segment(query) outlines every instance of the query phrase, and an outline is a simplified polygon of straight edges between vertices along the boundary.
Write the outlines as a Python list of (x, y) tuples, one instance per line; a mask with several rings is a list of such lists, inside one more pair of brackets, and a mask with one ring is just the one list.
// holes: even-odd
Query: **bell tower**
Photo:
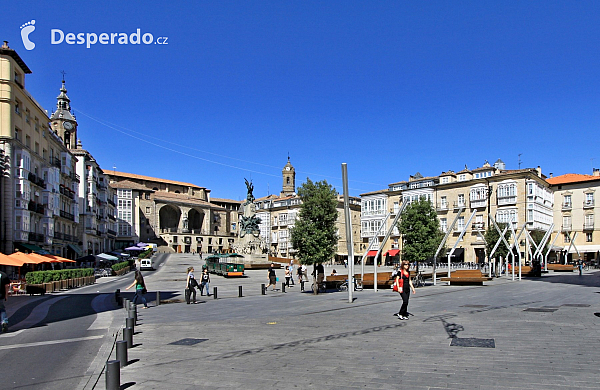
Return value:
[(291, 196), (295, 194), (295, 171), (294, 167), (290, 164), (290, 158), (288, 155), (288, 160), (282, 171), (283, 181), (282, 192), (281, 190), (280, 196), (284, 197), (285, 196)]
[(76, 149), (77, 133), (77, 121), (71, 110), (70, 102), (65, 85), (64, 75), (63, 71), (62, 87), (61, 85), (60, 93), (57, 97), (57, 104), (56, 111), (53, 112), (50, 119), (52, 129), (56, 132), (63, 141), (65, 145), (68, 149)]

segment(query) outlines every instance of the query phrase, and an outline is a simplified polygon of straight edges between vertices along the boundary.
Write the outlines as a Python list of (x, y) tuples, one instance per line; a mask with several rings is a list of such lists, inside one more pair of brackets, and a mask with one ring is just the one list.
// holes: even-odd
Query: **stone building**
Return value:
[[(516, 231), (525, 226), (528, 231), (536, 230), (547, 231), (552, 224), (553, 206), (553, 194), (539, 168), (532, 169), (507, 170), (500, 159), (493, 166), (486, 162), (481, 168), (471, 169), (466, 168), (456, 173), (450, 170), (434, 177), (424, 177), (418, 173), (407, 180), (390, 184), (385, 190), (362, 194), (361, 232), (363, 253), (376, 234), (377, 228), (382, 224), (388, 212), (393, 212), (386, 222), (386, 226), (379, 234), (368, 258), (374, 255), (391, 224), (396, 211), (405, 203), (409, 203), (424, 197), (431, 201), (436, 210), (442, 232), (446, 233), (456, 219), (455, 224), (446, 241), (446, 248), (453, 248), (466, 225), (466, 230), (453, 255), (453, 261), (462, 262), (483, 262), (485, 258), (485, 244), (483, 237), (489, 226), (489, 216), (498, 222), (511, 223)], [(394, 228), (390, 237), (381, 252), (384, 258), (401, 255), (402, 241), (397, 228)], [(526, 251), (524, 243), (519, 242), (519, 248), (524, 257)]]
[(111, 186), (117, 190), (118, 209), (118, 219), (117, 244), (120, 249), (138, 242), (151, 242), (171, 248), (175, 252), (201, 252), (208, 253), (229, 250), (234, 243), (237, 232), (237, 215), (241, 202), (223, 199), (211, 201), (209, 189), (188, 183), (114, 171), (107, 171)]
[(550, 243), (554, 242), (555, 255), (549, 260), (568, 261), (582, 259), (587, 262), (597, 262), (600, 257), (600, 236), (597, 232), (600, 228), (600, 201), (598, 206), (595, 201), (595, 193), (600, 190), (600, 170), (594, 169), (592, 175), (576, 174), (567, 174), (546, 179), (550, 184), (555, 196), (554, 215), (555, 232), (551, 238)]
[[(69, 150), (69, 146), (54, 127), (50, 127), (48, 114), (25, 88), (26, 74), (32, 73), (21, 57), (5, 43), (0, 49), (0, 148), (4, 153), (6, 160), (0, 182), (1, 202), (0, 217), (2, 226), (0, 240), (1, 252), (10, 254), (16, 249), (29, 252), (34, 251), (41, 253), (49, 252), (65, 257), (74, 258), (82, 252), (79, 246), (79, 199), (77, 195), (80, 178), (76, 171), (77, 160)], [(67, 104), (61, 111), (65, 113), (69, 111), (68, 99), (59, 99), (59, 104)]]

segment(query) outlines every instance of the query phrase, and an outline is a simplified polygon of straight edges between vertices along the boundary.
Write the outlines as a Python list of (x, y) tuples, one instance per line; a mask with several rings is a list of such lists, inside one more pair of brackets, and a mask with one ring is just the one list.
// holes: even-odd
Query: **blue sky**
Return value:
[[(289, 153), (299, 184), (307, 178), (330, 181), (341, 192), (341, 163), (348, 163), (351, 196), (380, 189), (418, 172), (429, 177), (450, 169), (475, 168), (502, 158), (509, 169), (523, 168), (541, 166), (544, 174), (591, 173), (592, 167), (600, 167), (598, 144), (600, 73), (600, 3), (591, 1), (429, 1), (425, 2), (319, 1), (203, 1), (194, 2), (136, 1), (71, 2), (13, 1), (3, 6), (0, 40), (7, 40), (34, 72), (26, 78), (26, 89), (50, 112), (55, 106), (63, 69), (66, 73), (68, 94), (79, 123), (78, 137), (104, 168), (193, 183), (211, 189), (213, 197), (239, 199), (245, 198), (244, 178), (253, 179), (256, 197), (281, 191), (281, 172)], [(108, 45), (51, 44), (51, 29), (77, 33), (134, 33), (137, 29), (154, 37), (168, 37), (167, 44)], [(34, 19), (36, 29), (28, 36), (37, 46), (28, 52), (22, 44), (20, 26)]]

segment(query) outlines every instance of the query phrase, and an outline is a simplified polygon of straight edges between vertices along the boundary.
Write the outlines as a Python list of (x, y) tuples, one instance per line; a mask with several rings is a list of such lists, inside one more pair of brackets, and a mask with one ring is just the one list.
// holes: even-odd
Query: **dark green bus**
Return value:
[(244, 265), (240, 263), (244, 256), (234, 253), (229, 254), (214, 254), (207, 257), (205, 261), (209, 272), (228, 277), (244, 277)]

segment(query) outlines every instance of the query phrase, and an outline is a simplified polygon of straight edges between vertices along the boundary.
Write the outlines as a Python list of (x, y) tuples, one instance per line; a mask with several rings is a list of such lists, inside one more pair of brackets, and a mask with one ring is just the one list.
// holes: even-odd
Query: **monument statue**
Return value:
[(239, 239), (237, 243), (233, 245), (233, 249), (239, 254), (244, 254), (245, 262), (265, 262), (269, 260), (265, 254), (268, 250), (268, 245), (263, 237), (260, 236), (260, 227), (261, 219), (256, 216), (256, 209), (255, 198), (253, 194), (254, 187), (251, 181), (245, 179), (245, 183), (247, 188), (247, 195), (246, 200), (242, 205), (242, 215), (240, 220)]

